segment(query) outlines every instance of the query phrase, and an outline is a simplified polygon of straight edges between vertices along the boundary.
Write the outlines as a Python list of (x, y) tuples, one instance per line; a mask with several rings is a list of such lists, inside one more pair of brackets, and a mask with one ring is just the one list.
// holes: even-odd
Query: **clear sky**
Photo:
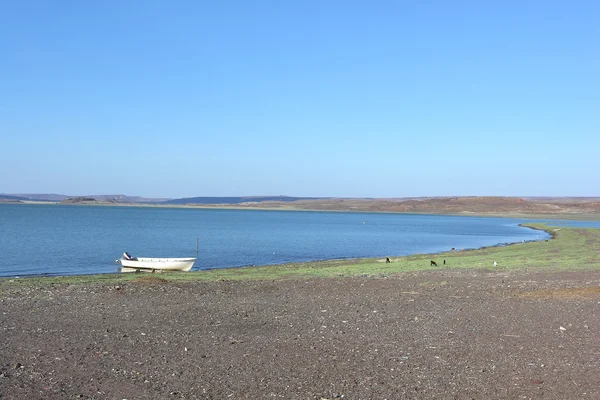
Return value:
[(353, 1), (345, 0), (259, 1), (8, 0), (0, 2), (0, 193), (120, 194), (165, 197), (262, 195), (384, 197), (475, 195), (540, 196), (600, 196), (600, 1), (427, 1)]

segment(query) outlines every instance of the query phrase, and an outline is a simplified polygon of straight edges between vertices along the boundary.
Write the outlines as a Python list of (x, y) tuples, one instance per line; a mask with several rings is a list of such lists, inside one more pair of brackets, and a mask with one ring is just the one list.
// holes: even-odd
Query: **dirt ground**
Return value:
[(272, 399), (600, 399), (600, 271), (574, 272), (449, 270), (389, 276), (366, 276), (338, 279), (199, 283), (168, 283), (156, 276), (146, 276), (135, 282), (119, 285), (59, 285), (23, 288), (0, 283), (0, 398), (7, 399)]

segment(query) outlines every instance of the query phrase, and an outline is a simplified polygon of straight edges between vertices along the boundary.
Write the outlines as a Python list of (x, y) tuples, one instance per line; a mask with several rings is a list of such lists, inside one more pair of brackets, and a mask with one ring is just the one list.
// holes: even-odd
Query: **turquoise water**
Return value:
[[(525, 241), (546, 239), (547, 233), (517, 226), (526, 220), (496, 218), (368, 213), (309, 212), (199, 209), (99, 206), (2, 204), (0, 208), (0, 276), (51, 275), (66, 275), (116, 272), (118, 265), (113, 262), (125, 251), (135, 256), (168, 257), (198, 257), (193, 270), (316, 260), (364, 257), (382, 257), (446, 251), (452, 248), (463, 249)], [(600, 227), (599, 223), (572, 223)], [(196, 254), (196, 238), (199, 238), (199, 252)]]

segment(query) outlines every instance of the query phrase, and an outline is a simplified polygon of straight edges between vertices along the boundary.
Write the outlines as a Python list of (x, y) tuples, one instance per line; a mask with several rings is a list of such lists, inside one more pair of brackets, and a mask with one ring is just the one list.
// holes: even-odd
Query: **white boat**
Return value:
[(121, 259), (115, 261), (123, 266), (120, 269), (121, 272), (140, 272), (147, 271), (145, 272), (166, 271), (190, 271), (196, 259), (197, 258), (160, 258), (138, 257), (131, 257), (128, 253), (124, 253)]

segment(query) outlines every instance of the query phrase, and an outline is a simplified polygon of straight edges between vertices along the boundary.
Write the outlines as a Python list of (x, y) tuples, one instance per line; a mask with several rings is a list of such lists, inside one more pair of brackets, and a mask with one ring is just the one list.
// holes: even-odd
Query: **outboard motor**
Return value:
[(131, 260), (135, 259), (127, 252), (124, 252), (123, 254), (123, 258), (127, 260)]

